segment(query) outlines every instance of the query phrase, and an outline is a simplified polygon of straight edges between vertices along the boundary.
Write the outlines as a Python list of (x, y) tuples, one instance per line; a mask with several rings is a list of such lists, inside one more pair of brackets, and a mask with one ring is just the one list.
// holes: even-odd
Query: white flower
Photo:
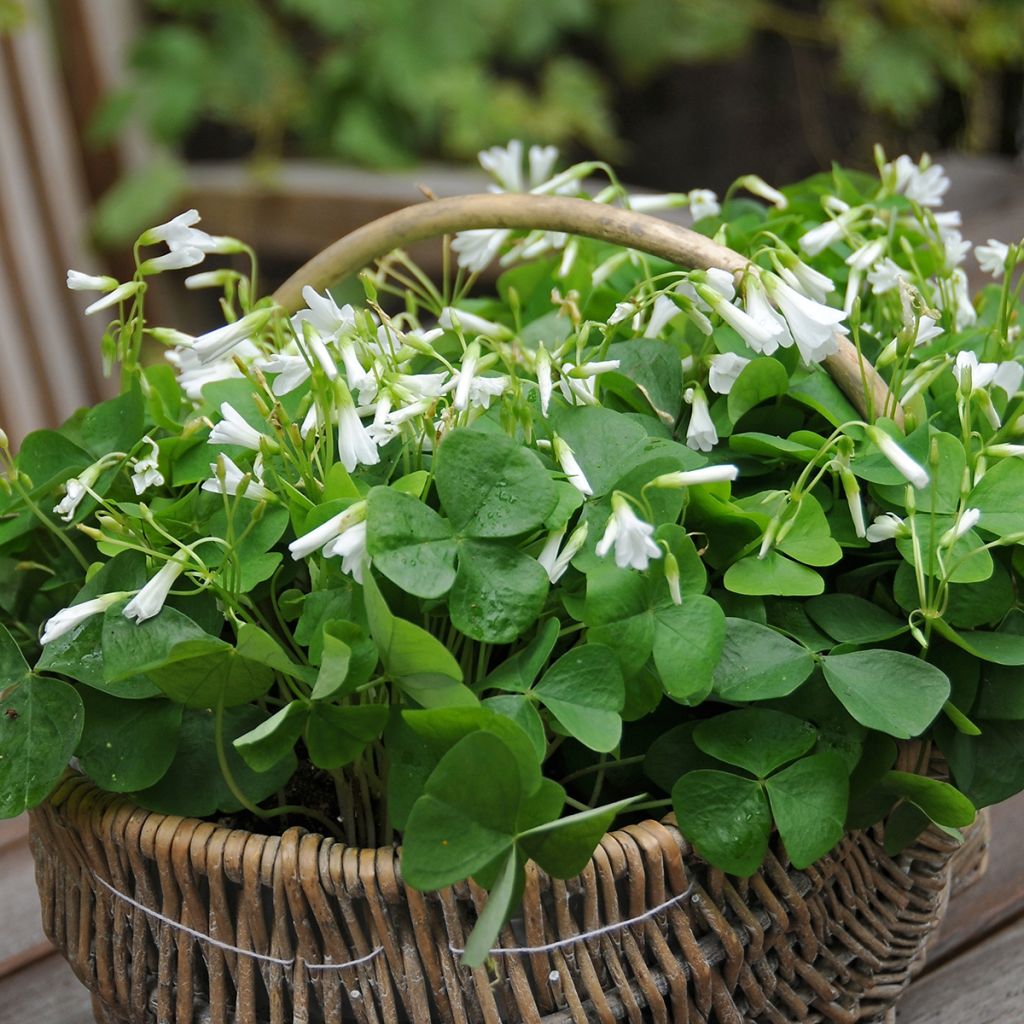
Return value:
[(336, 406), (338, 417), (338, 452), (340, 460), (348, 472), (353, 472), (357, 465), (374, 465), (379, 463), (380, 459), (378, 448), (362, 423), (347, 385), (340, 378), (335, 381)]
[(702, 285), (697, 285), (697, 293), (724, 321), (738, 333), (747, 345), (756, 351), (774, 350), (778, 343), (778, 330), (775, 324), (758, 321), (748, 313), (734, 305), (713, 289)]
[(551, 358), (544, 345), (540, 343), (537, 349), (535, 367), (542, 415), (547, 418), (553, 387), (551, 365)]
[(643, 332), (643, 338), (657, 338), (666, 325), (681, 312), (679, 306), (667, 295), (662, 294), (657, 296), (653, 305), (649, 320)]
[(751, 339), (746, 339), (749, 346), (761, 354), (770, 355), (780, 347), (791, 347), (794, 342), (788, 325), (784, 317), (770, 305), (767, 295), (758, 278), (751, 273), (745, 277), (743, 284), (743, 299), (745, 311), (769, 337), (769, 341), (760, 346), (751, 344)]
[(258, 309), (233, 322), (199, 336), (195, 339), (192, 350), (196, 355), (200, 363), (207, 364), (221, 359), (228, 355), (236, 346), (254, 336), (268, 321), (271, 315), (271, 309)]
[(202, 272), (185, 277), (184, 283), (186, 290), (201, 290), (209, 288), (222, 288), (237, 275), (232, 271), (223, 269)]
[(221, 415), (223, 419), (213, 427), (208, 439), (208, 443), (212, 444), (235, 445), (259, 452), (262, 440), (271, 441), (268, 437), (255, 429), (238, 413), (230, 403), (224, 402), (220, 408)]
[(559, 547), (566, 531), (566, 527), (551, 532), (537, 560), (546, 571), (551, 584), (557, 583), (567, 570), (572, 560), (584, 544), (589, 530), (588, 524), (584, 522), (575, 529), (560, 552)]
[(458, 265), (474, 273), (483, 271), (496, 257), (512, 233), (507, 229), (472, 229), (459, 232), (450, 246), (456, 252)]
[(190, 399), (197, 402), (201, 399), (203, 386), (212, 382), (243, 377), (241, 371), (233, 360), (237, 358), (250, 365), (260, 353), (250, 341), (243, 341), (236, 346), (232, 353), (232, 359), (224, 359), (203, 363), (192, 349), (182, 346), (167, 352), (164, 357), (177, 368), (177, 380)]
[(828, 294), (835, 290), (835, 286), (831, 279), (816, 270), (797, 258), (792, 258), (780, 271), (780, 276), (797, 291), (818, 302), (822, 303), (826, 301)]
[(167, 271), (191, 268), (203, 262), (205, 255), (203, 251), (193, 246), (184, 246), (174, 249), (158, 257), (145, 260), (138, 268), (143, 275), (150, 275)]
[(116, 277), (91, 275), (68, 268), (67, 275), (67, 288), (73, 290), (82, 290), (108, 292), (119, 286)]
[(827, 221), (811, 229), (799, 238), (798, 243), (799, 247), (810, 256), (815, 256), (841, 239), (846, 229), (846, 222), (841, 218)]
[[(628, 199), (628, 207), (635, 212), (654, 212), (688, 205), (689, 201), (687, 195), (682, 193), (646, 193), (642, 194), (629, 194)], [(601, 193), (602, 201), (606, 193)]]
[(637, 517), (624, 497), (615, 492), (612, 497), (612, 510), (604, 534), (595, 549), (598, 557), (604, 557), (614, 544), (616, 565), (620, 568), (632, 568), (642, 571), (646, 570), (651, 559), (662, 557), (662, 550), (653, 540), (654, 527)]
[(883, 294), (898, 287), (900, 280), (906, 278), (906, 272), (891, 259), (886, 257), (874, 265), (867, 275), (873, 294)]
[(982, 270), (997, 278), (1001, 277), (1005, 270), (1005, 266), (1009, 253), (1009, 246), (1006, 244), (990, 237), (987, 244), (975, 246), (974, 254)]
[(593, 494), (593, 490), (575, 457), (572, 448), (561, 438), (557, 434), (552, 437), (552, 444), (555, 456), (568, 480), (581, 494), (588, 496)]
[(736, 182), (736, 187), (741, 187), (755, 195), (766, 200), (778, 209), (783, 210), (788, 207), (788, 200), (780, 191), (771, 186), (760, 177), (756, 175), (751, 174), (739, 178)]
[(303, 558), (322, 548), (351, 528), (364, 521), (367, 513), (367, 503), (362, 499), (301, 536), (289, 544), (289, 551), (295, 561)]
[(661, 475), (652, 480), (650, 485), (659, 488), (677, 488), (695, 486), (712, 483), (731, 482), (738, 478), (739, 472), (736, 466), (729, 464), (718, 464), (699, 468), (694, 470), (673, 472)]
[[(482, 168), (494, 177), (501, 189), (513, 192), (524, 192), (527, 186), (523, 174), (523, 144), (519, 139), (512, 139), (506, 147), (494, 146), (478, 153), (478, 160)], [(554, 154), (557, 158), (557, 149)]]
[(708, 189), (693, 189), (687, 195), (692, 219), (697, 222), (705, 218), (718, 216), (721, 209), (716, 193)]
[(846, 264), (855, 270), (866, 271), (882, 257), (888, 243), (883, 239), (875, 239), (860, 246), (845, 260)]
[(455, 393), (453, 401), (454, 408), (460, 411), (464, 411), (468, 408), (470, 389), (480, 356), (480, 345), (476, 342), (472, 342), (466, 349), (459, 369), (453, 379)]
[(159, 242), (179, 239), (187, 229), (191, 228), (201, 220), (200, 216), (197, 210), (193, 208), (178, 215), (166, 222), (144, 232), (138, 241), (143, 245), (150, 245)]
[(844, 317), (844, 312), (810, 299), (793, 289), (776, 275), (767, 272), (765, 276), (765, 285), (769, 295), (785, 319), (795, 342), (805, 362), (818, 363), (838, 349), (837, 334), (845, 334), (848, 330), (840, 323)]
[(949, 547), (975, 527), (981, 518), (981, 511), (976, 508), (966, 508), (957, 518), (953, 526), (943, 534), (939, 542), (941, 546)]
[(991, 457), (1013, 457), (1024, 458), (1024, 445), (1020, 444), (1004, 443), (989, 446), (985, 450), (984, 455)]
[(462, 330), (466, 335), (483, 336), (491, 339), (500, 340), (511, 338), (512, 333), (508, 328), (466, 311), (453, 308), (449, 306), (442, 309), (438, 319), (439, 325), (446, 330)]
[(87, 619), (103, 612), (109, 607), (126, 596), (123, 591), (105, 594), (93, 599), (76, 604), (61, 610), (45, 622), (39, 644), (45, 645), (72, 630)]
[(894, 191), (923, 206), (941, 206), (943, 196), (950, 186), (950, 181), (941, 165), (932, 165), (928, 156), (924, 155), (916, 166), (908, 155), (902, 155), (894, 162), (884, 166), (883, 174), (894, 177)]
[(122, 614), (127, 618), (139, 623), (154, 617), (160, 612), (173, 585), (184, 569), (187, 559), (181, 554), (168, 560), (125, 607)]
[(865, 534), (867, 540), (871, 543), (876, 543), (892, 539), (899, 536), (904, 536), (907, 532), (903, 519), (893, 513), (889, 512), (875, 518), (873, 524), (866, 529)]
[(62, 518), (64, 522), (70, 523), (74, 517), (79, 506), (91, 489), (100, 475), (114, 459), (119, 458), (119, 455), (110, 455), (102, 458), (85, 469), (79, 476), (71, 478), (64, 483), (65, 497), (54, 507), (53, 511)]
[(706, 398), (700, 389), (688, 388), (684, 395), (685, 401), (691, 405), (691, 414), (687, 430), (686, 444), (692, 449), (707, 452), (711, 451), (718, 440), (717, 431), (710, 415)]
[(234, 496), (239, 494), (243, 481), (247, 481), (243, 496), (247, 499), (256, 501), (273, 499), (273, 494), (262, 483), (262, 475), (259, 470), (258, 459), (251, 473), (244, 473), (233, 460), (222, 452), (215, 463), (210, 464), (212, 478), (203, 481), (202, 490)]
[(617, 303), (612, 313), (606, 322), (610, 326), (614, 326), (627, 320), (634, 316), (638, 312), (636, 304), (631, 301), (623, 301)]
[(990, 387), (998, 387), (1005, 391), (1007, 398), (1012, 398), (1020, 388), (1024, 374), (1024, 366), (1014, 361), (1006, 361), (999, 363), (979, 362), (975, 352), (962, 351), (957, 355), (952, 371), (962, 390), (968, 378), (973, 392)]
[(306, 359), (298, 355), (276, 354), (261, 363), (261, 368), (267, 373), (277, 375), (272, 385), (272, 391), (275, 396), (281, 396), (286, 395), (300, 386), (309, 378), (311, 370)]
[(165, 481), (163, 474), (159, 471), (159, 449), (157, 444), (146, 434), (142, 440), (150, 445), (150, 454), (146, 457), (135, 460), (132, 466), (132, 482), (136, 495), (141, 495), (151, 487), (158, 487), (163, 485)]
[(954, 294), (955, 308), (954, 317), (957, 330), (962, 330), (974, 324), (977, 320), (977, 313), (971, 301), (966, 273), (960, 268), (956, 268), (950, 277), (954, 284)]
[(352, 305), (339, 307), (328, 291), (321, 295), (309, 285), (302, 288), (302, 295), (308, 307), (295, 313), (295, 320), (309, 323), (322, 338), (328, 339), (335, 338), (342, 333), (353, 328), (355, 324), (355, 315)]
[(367, 522), (361, 521), (351, 526), (338, 536), (327, 542), (322, 549), (325, 557), (341, 556), (342, 560), (342, 571), (352, 576), (357, 583), (362, 584), (364, 569), (368, 559), (367, 540)]
[(943, 236), (943, 240), (946, 268), (951, 271), (963, 262), (967, 254), (971, 249), (971, 243), (963, 238), (959, 231), (951, 231)]
[(710, 357), (709, 385), (711, 390), (719, 394), (728, 395), (741, 372), (752, 360), (733, 353), (722, 353)]
[(115, 305), (134, 295), (141, 287), (140, 282), (130, 281), (118, 286), (86, 307), (84, 315), (91, 315), (97, 312)]
[(885, 432), (875, 427), (867, 427), (867, 434), (876, 445), (884, 456), (904, 477), (918, 489), (927, 487), (930, 479), (927, 471), (914, 460)]

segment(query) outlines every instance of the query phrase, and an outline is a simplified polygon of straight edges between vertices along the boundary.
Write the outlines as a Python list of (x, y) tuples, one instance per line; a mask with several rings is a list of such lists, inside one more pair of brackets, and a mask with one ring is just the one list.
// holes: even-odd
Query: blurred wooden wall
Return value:
[[(95, 401), (109, 390), (100, 372), (99, 341), (105, 324), (85, 318), (82, 311), (95, 295), (67, 291), (64, 278), (69, 267), (93, 273), (106, 271), (88, 246), (87, 216), (98, 182), (95, 166), (91, 178), (82, 141), (83, 122), (120, 61), (119, 41), (127, 32), (122, 0), (64, 0), (51, 6), (42, 0), (29, 0), (27, 23), (11, 35), (0, 37), (0, 425), (15, 444), (34, 428), (57, 425), (80, 405)], [(67, 78), (68, 67), (77, 69), (77, 80)], [(67, 66), (61, 57), (70, 51), (75, 57)]]

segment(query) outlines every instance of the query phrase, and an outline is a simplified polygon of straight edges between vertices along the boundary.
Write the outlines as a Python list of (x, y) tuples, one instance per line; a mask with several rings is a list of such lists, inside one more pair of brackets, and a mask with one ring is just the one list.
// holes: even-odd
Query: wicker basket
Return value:
[[(484, 894), (469, 883), (426, 896), (403, 886), (396, 849), (354, 849), (296, 828), (274, 838), (145, 811), (71, 773), (32, 817), (32, 843), (46, 931), (93, 995), (96, 1019), (103, 1024), (337, 1024), (351, 1020), (363, 1024), (612, 1024), (616, 1021), (703, 1024), (882, 1021), (920, 963), (952, 890), (978, 878), (987, 860), (987, 819), (981, 815), (962, 845), (933, 828), (896, 859), (884, 855), (879, 830), (849, 833), (829, 856), (802, 872), (789, 868), (781, 847), (774, 847), (755, 876), (741, 881), (707, 867), (670, 822), (647, 821), (607, 834), (581, 876), (563, 883), (530, 866), (522, 913), (503, 931), (492, 971), (460, 967), (458, 953), (474, 923)], [(747, 260), (701, 236), (655, 218), (563, 197), (488, 195), (425, 203), (383, 218), (347, 236), (299, 270), (275, 295), (288, 310), (300, 305), (302, 285), (324, 286), (395, 248), (426, 237), (471, 228), (540, 228), (601, 238), (689, 265), (741, 271)], [(881, 379), (844, 338), (825, 365), (856, 406), (903, 417)], [(919, 747), (905, 758), (908, 769), (921, 766)]]
[[(919, 965), (954, 885), (966, 885), (984, 871), (988, 823), (982, 815), (962, 846), (933, 829), (895, 860), (884, 855), (877, 831), (850, 833), (829, 856), (803, 872), (788, 867), (780, 850), (772, 851), (754, 877), (739, 881), (706, 866), (671, 824), (646, 821), (606, 835), (584, 873), (564, 883), (530, 867), (522, 917), (503, 930), (503, 948), (548, 946), (546, 951), (495, 957), (495, 973), (462, 968), (456, 954), (472, 926), (483, 894), (470, 884), (425, 896), (403, 886), (395, 849), (358, 850), (295, 828), (275, 838), (152, 813), (70, 774), (46, 803), (32, 813), (31, 840), (46, 932), (93, 995), (99, 1024), (258, 1024), (302, 1022), (410, 1024), (576, 1024), (649, 1021), (700, 1024), (880, 1021)], [(619, 921), (623, 927), (586, 942), (573, 936)], [(625, 923), (666, 902), (664, 912), (633, 925)]]

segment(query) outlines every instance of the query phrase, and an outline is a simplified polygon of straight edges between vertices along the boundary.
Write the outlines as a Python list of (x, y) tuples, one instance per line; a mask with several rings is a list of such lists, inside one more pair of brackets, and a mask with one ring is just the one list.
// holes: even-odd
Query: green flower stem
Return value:
[(300, 805), (283, 805), (269, 809), (261, 808), (250, 800), (237, 784), (227, 760), (223, 736), (223, 696), (220, 697), (215, 712), (215, 743), (218, 762), (223, 778), (233, 796), (245, 810), (262, 819), (268, 819), (288, 814), (303, 815), (319, 822), (336, 838), (341, 839), (341, 834), (336, 824), (325, 815), (315, 809)]
[(646, 758), (646, 754), (641, 754), (623, 758), (615, 759), (589, 765), (571, 772), (560, 780), (560, 784), (564, 785), (588, 774), (605, 769), (610, 769), (643, 763)]
[(24, 502), (29, 511), (41, 522), (72, 555), (83, 570), (88, 570), (90, 563), (67, 535), (65, 531), (56, 526), (52, 521), (31, 498), (28, 492), (20, 482), (17, 471), (13, 470), (9, 478), (9, 482), (14, 490)]

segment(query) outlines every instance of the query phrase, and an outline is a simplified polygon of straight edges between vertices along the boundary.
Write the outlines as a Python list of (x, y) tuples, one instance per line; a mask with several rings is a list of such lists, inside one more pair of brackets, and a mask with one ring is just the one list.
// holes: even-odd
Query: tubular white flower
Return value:
[(783, 210), (788, 207), (788, 200), (779, 190), (771, 186), (758, 175), (750, 174), (737, 179), (735, 185), (745, 189), (751, 193), (767, 201), (778, 209)]
[(262, 370), (266, 373), (277, 375), (272, 385), (272, 391), (275, 396), (282, 396), (288, 394), (303, 384), (310, 377), (310, 370), (308, 362), (301, 356), (276, 354), (261, 363)]
[(199, 248), (192, 246), (183, 246), (172, 250), (160, 256), (145, 260), (139, 267), (139, 271), (144, 275), (150, 275), (168, 271), (191, 268), (203, 262), (205, 258), (204, 252)]
[(96, 482), (101, 473), (121, 455), (107, 455), (85, 469), (76, 477), (71, 478), (64, 483), (65, 496), (53, 509), (54, 513), (60, 516), (64, 522), (69, 523), (73, 520), (79, 506)]
[(1024, 366), (1012, 360), (999, 363), (979, 362), (975, 353), (968, 351), (961, 351), (956, 358), (952, 371), (962, 392), (969, 382), (972, 393), (991, 387), (999, 387), (1004, 391), (1008, 398), (1012, 398), (1020, 388), (1024, 375)]
[(512, 332), (506, 327), (471, 313), (448, 306), (442, 309), (438, 319), (439, 325), (446, 330), (462, 330), (466, 335), (482, 336), (495, 340), (506, 340), (512, 337)]
[(701, 390), (694, 388), (688, 388), (684, 394), (684, 399), (691, 407), (691, 414), (687, 430), (686, 444), (692, 449), (707, 452), (711, 451), (718, 440), (717, 431), (710, 415), (706, 398)]
[(950, 271), (961, 264), (972, 247), (971, 243), (963, 238), (959, 231), (950, 231), (942, 236), (944, 250), (945, 266)]
[(906, 278), (906, 272), (891, 259), (887, 257), (878, 262), (868, 273), (867, 277), (873, 294), (877, 295), (886, 293), (898, 287), (900, 280)]
[(654, 527), (637, 517), (626, 499), (617, 492), (612, 496), (612, 510), (604, 534), (595, 549), (598, 556), (603, 557), (609, 552), (614, 544), (616, 565), (620, 568), (632, 568), (642, 571), (646, 570), (651, 559), (662, 557), (662, 550), (653, 540)]
[(966, 508), (957, 518), (953, 526), (943, 534), (939, 542), (941, 546), (950, 547), (977, 525), (981, 518), (981, 511), (976, 508)]
[(257, 309), (238, 320), (206, 333), (196, 338), (192, 349), (201, 364), (207, 364), (225, 358), (236, 346), (254, 336), (269, 321), (271, 314), (271, 309)]
[(550, 584), (556, 584), (567, 570), (572, 560), (585, 543), (589, 529), (588, 523), (583, 522), (572, 533), (562, 549), (558, 550), (567, 527), (551, 532), (537, 560), (547, 572)]
[(944, 195), (950, 186), (950, 181), (941, 165), (931, 163), (930, 158), (926, 153), (916, 165), (908, 155), (902, 155), (883, 168), (883, 174), (891, 175), (894, 180), (893, 190), (924, 206), (940, 206)]
[(132, 466), (132, 484), (136, 495), (141, 495), (151, 487), (158, 487), (164, 485), (165, 479), (159, 468), (159, 449), (157, 444), (146, 434), (142, 440), (150, 445), (150, 454), (146, 457), (135, 460)]
[(261, 441), (273, 443), (270, 438), (254, 428), (238, 413), (230, 403), (225, 402), (220, 405), (222, 420), (214, 426), (208, 439), (209, 444), (237, 445), (255, 451), (261, 451)]
[(593, 494), (593, 490), (575, 457), (572, 449), (562, 438), (555, 434), (552, 438), (552, 444), (555, 456), (568, 480), (582, 495), (589, 496)]
[(887, 460), (912, 484), (918, 489), (922, 489), (928, 486), (930, 478), (926, 470), (907, 454), (896, 441), (883, 431), (874, 427), (868, 427), (867, 432), (869, 437), (876, 445)]
[(682, 312), (679, 307), (668, 295), (658, 295), (654, 302), (649, 319), (643, 333), (644, 338), (657, 338), (665, 327), (677, 316)]
[(882, 257), (886, 249), (886, 239), (876, 239), (863, 244), (846, 258), (845, 263), (854, 270), (867, 271)]
[(702, 285), (697, 285), (697, 293), (712, 309), (718, 316), (737, 332), (750, 347), (759, 352), (778, 344), (777, 331), (773, 330), (774, 325), (770, 325), (760, 322), (748, 313), (729, 302), (715, 290)]
[(183, 231), (192, 227), (201, 220), (198, 210), (193, 208), (178, 215), (168, 221), (146, 231), (139, 238), (139, 245), (149, 245), (180, 237)]
[(962, 330), (974, 324), (977, 320), (977, 313), (971, 300), (968, 282), (966, 275), (962, 268), (956, 268), (951, 275), (954, 285), (954, 298), (955, 306), (954, 313), (955, 323), (957, 330)]
[(835, 285), (830, 278), (816, 270), (797, 258), (793, 257), (784, 262), (780, 275), (796, 290), (819, 303), (825, 303), (829, 294), (835, 290)]
[(67, 269), (67, 288), (71, 290), (80, 290), (108, 292), (119, 286), (116, 278), (104, 275), (91, 275), (71, 269)]
[(985, 449), (985, 455), (991, 457), (1003, 458), (1010, 457), (1024, 458), (1024, 445), (1020, 444), (1005, 443), (999, 444), (991, 445)]
[(182, 553), (166, 562), (125, 607), (122, 613), (124, 617), (140, 623), (154, 617), (160, 612), (173, 585), (184, 570), (187, 559)]
[(770, 340), (760, 347), (750, 344), (750, 339), (747, 340), (748, 345), (761, 354), (770, 355), (780, 347), (789, 348), (795, 343), (785, 318), (771, 306), (766, 293), (759, 279), (751, 273), (745, 277), (743, 284), (743, 300), (745, 310), (762, 329), (770, 335)]
[(687, 487), (713, 483), (731, 482), (737, 479), (739, 471), (735, 465), (727, 464), (722, 464), (702, 467), (694, 470), (673, 472), (660, 475), (651, 481), (650, 486), (666, 489)]
[(468, 408), (470, 389), (480, 356), (480, 345), (476, 342), (472, 342), (466, 349), (458, 372), (453, 401), (454, 408), (460, 411), (464, 411)]
[(709, 385), (711, 390), (719, 394), (728, 395), (741, 372), (752, 361), (735, 353), (722, 353), (710, 356)]
[(974, 254), (981, 269), (996, 278), (1001, 277), (1005, 271), (1005, 267), (1009, 254), (1009, 246), (991, 237), (986, 244), (975, 246)]
[(735, 279), (733, 274), (720, 268), (712, 267), (704, 271), (704, 282), (716, 291), (725, 299), (731, 302), (735, 297), (736, 293), (735, 284)]
[(293, 559), (298, 560), (305, 557), (322, 548), (351, 528), (365, 520), (367, 512), (367, 502), (363, 500), (357, 502), (291, 542), (288, 547)]
[(714, 191), (707, 189), (693, 189), (687, 195), (690, 211), (694, 222), (698, 222), (704, 218), (718, 216), (721, 210), (717, 195)]
[(612, 313), (607, 322), (609, 326), (613, 326), (623, 322), (634, 316), (638, 311), (635, 303), (631, 301), (623, 301), (617, 303)]
[(501, 189), (513, 192), (520, 192), (526, 190), (526, 183), (523, 176), (523, 145), (521, 140), (513, 139), (505, 146), (494, 146), (478, 153), (478, 160), (482, 168), (494, 177)]
[(246, 473), (226, 454), (220, 453), (216, 462), (210, 464), (212, 478), (205, 480), (201, 486), (202, 490), (234, 496), (239, 495), (243, 482), (248, 480), (244, 492), (240, 496), (253, 501), (272, 500), (274, 496), (262, 483), (261, 476), (255, 464), (251, 473)]
[(354, 471), (357, 465), (374, 465), (380, 462), (379, 450), (360, 419), (350, 392), (343, 380), (339, 377), (335, 382), (336, 407), (338, 415), (338, 452), (340, 460), (348, 472)]
[(58, 612), (45, 622), (39, 643), (44, 646), (74, 629), (89, 618), (103, 612), (112, 605), (127, 596), (125, 592), (112, 592), (68, 607)]
[(140, 282), (130, 281), (118, 286), (86, 307), (84, 315), (91, 315), (97, 312), (115, 305), (134, 295), (142, 286)]
[(201, 290), (211, 288), (222, 288), (236, 276), (235, 272), (223, 268), (217, 270), (201, 272), (184, 278), (184, 285), (187, 290)]
[(547, 418), (553, 387), (550, 356), (545, 346), (541, 342), (537, 347), (535, 369), (537, 380), (541, 411), (543, 416)]
[(798, 243), (799, 247), (810, 256), (816, 256), (842, 238), (846, 229), (846, 221), (841, 217), (823, 223), (809, 230), (799, 238)]
[(688, 205), (689, 201), (686, 193), (647, 193), (643, 194), (629, 194), (629, 209), (635, 212), (654, 212)]
[[(302, 290), (302, 295), (308, 307), (295, 313), (295, 319), (301, 323), (309, 323), (320, 336), (326, 339), (332, 339), (355, 326), (355, 313), (352, 306), (347, 304), (340, 308), (328, 291), (322, 295), (310, 286), (305, 286)], [(301, 331), (296, 332), (301, 335)]]
[(367, 535), (367, 523), (363, 521), (354, 524), (338, 536), (328, 541), (323, 548), (324, 557), (342, 557), (342, 571), (352, 576), (357, 583), (363, 584), (364, 570), (368, 562)]
[(458, 265), (474, 273), (483, 271), (498, 255), (502, 247), (512, 234), (508, 229), (472, 229), (458, 233), (450, 245), (457, 256)]
[(837, 334), (847, 334), (847, 329), (840, 323), (844, 317), (844, 312), (814, 301), (799, 293), (774, 274), (766, 273), (764, 282), (767, 292), (785, 319), (795, 342), (805, 363), (818, 363), (838, 349)]
[(865, 534), (867, 540), (871, 543), (876, 543), (908, 535), (909, 531), (903, 519), (891, 512), (888, 512), (876, 517), (872, 525), (867, 528)]

